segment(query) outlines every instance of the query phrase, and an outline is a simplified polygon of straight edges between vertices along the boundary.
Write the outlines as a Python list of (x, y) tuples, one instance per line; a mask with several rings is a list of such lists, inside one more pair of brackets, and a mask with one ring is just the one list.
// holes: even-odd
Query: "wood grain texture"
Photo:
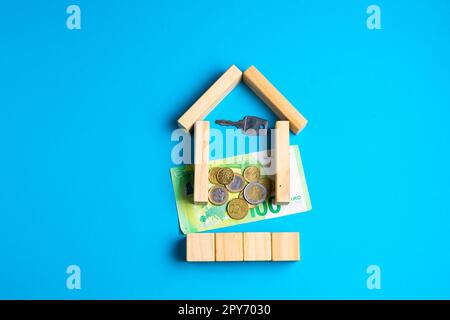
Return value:
[(197, 100), (178, 120), (179, 126), (189, 131), (191, 129), (195, 122), (203, 119), (229, 94), (242, 79), (242, 71), (233, 65)]
[(216, 233), (216, 261), (243, 261), (243, 233)]
[(269, 261), (272, 259), (271, 252), (271, 232), (244, 232), (243, 235), (244, 257), (244, 261)]
[(243, 80), (258, 97), (264, 101), (277, 116), (279, 119), (289, 121), (290, 125), (290, 129), (294, 134), (298, 134), (306, 125), (307, 121), (299, 111), (275, 88), (259, 71), (256, 67), (252, 66), (246, 70), (243, 75)]
[(187, 261), (192, 262), (202, 262), (215, 261), (215, 233), (193, 233), (187, 234), (186, 247), (186, 257)]
[(208, 173), (209, 151), (209, 141), (210, 137), (209, 128), (209, 121), (198, 121), (195, 123), (194, 134), (194, 194), (194, 203), (208, 203)]
[(300, 260), (300, 236), (298, 232), (273, 232), (272, 235), (272, 261), (296, 261)]
[(289, 125), (288, 121), (276, 121), (275, 132), (275, 144), (274, 148), (275, 154), (275, 203), (290, 203), (290, 150), (289, 129)]

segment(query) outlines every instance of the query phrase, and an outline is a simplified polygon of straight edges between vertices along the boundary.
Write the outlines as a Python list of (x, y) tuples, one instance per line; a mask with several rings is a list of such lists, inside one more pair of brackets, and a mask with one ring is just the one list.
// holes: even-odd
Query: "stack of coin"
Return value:
[(214, 185), (221, 185), (225, 187), (229, 192), (234, 193), (240, 192), (245, 186), (245, 181), (242, 175), (234, 172), (231, 168), (224, 168), (214, 167), (209, 170), (209, 181)]
[(217, 172), (222, 168), (216, 167), (215, 167), (209, 170), (209, 180), (211, 183), (216, 185), (220, 183), (217, 180)]
[[(214, 167), (209, 170), (209, 180), (213, 185), (209, 191), (209, 199), (210, 203), (217, 206), (221, 206), (227, 203), (226, 210), (230, 218), (238, 220), (246, 217), (250, 208), (260, 204), (270, 195), (273, 189), (273, 185), (272, 180), (266, 177), (261, 177), (261, 173), (259, 168), (255, 166), (249, 166), (244, 169), (242, 174), (234, 172), (231, 168), (223, 167)], [(229, 200), (229, 193), (239, 193), (238, 197), (233, 199)]]
[(219, 184), (226, 185), (232, 182), (234, 177), (234, 173), (232, 169), (228, 168), (221, 168), (217, 171), (216, 176), (216, 178)]

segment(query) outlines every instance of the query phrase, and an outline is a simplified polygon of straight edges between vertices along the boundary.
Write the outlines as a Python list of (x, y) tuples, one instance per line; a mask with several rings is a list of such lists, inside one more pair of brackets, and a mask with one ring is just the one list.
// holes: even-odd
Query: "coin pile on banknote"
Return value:
[[(250, 166), (244, 169), (242, 173), (234, 171), (230, 168), (226, 167), (214, 167), (209, 170), (209, 180), (212, 186), (209, 190), (209, 202), (214, 205), (219, 206), (223, 205), (227, 202), (226, 210), (230, 218), (237, 220), (242, 219), (246, 217), (250, 208), (260, 204), (270, 195), (273, 189), (273, 184), (270, 178), (262, 176), (259, 168), (255, 166)], [(229, 200), (230, 196), (229, 193), (239, 193), (238, 197)]]

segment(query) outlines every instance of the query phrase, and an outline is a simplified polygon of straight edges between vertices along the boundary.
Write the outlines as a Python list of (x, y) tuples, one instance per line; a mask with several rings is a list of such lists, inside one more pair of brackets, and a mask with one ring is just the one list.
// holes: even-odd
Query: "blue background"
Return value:
[[(381, 8), (382, 30), (368, 30), (366, 24), (368, 1), (107, 1), (1, 1), (0, 15), (0, 298), (193, 298), (358, 298), (362, 299), (421, 298), (450, 298), (450, 206), (449, 202), (450, 182), (450, 79), (450, 1), (375, 1)], [(170, 176), (172, 142), (170, 138), (177, 119), (231, 63), (244, 70), (254, 63), (291, 101), (309, 119), (308, 127), (297, 136), (291, 136), (291, 144), (299, 144), (313, 207), (312, 212), (230, 228), (225, 231), (301, 231), (302, 261), (297, 263), (238, 263), (190, 264), (183, 261), (184, 237), (180, 234)], [(239, 119), (250, 113), (275, 121), (275, 117), (245, 86), (240, 84), (207, 118)], [(82, 7), (82, 30), (66, 29), (66, 8), (73, 3)], [(66, 266), (74, 264), (82, 267), (82, 290), (66, 289)], [(381, 266), (381, 290), (366, 289), (366, 267), (372, 264)]]

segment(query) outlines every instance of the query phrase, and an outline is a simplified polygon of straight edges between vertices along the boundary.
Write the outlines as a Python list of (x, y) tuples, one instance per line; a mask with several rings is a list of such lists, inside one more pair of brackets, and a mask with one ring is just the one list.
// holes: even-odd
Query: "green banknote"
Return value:
[[(298, 145), (292, 145), (290, 149), (290, 180), (291, 200), (289, 204), (274, 204), (274, 195), (270, 194), (264, 202), (255, 207), (251, 207), (248, 215), (243, 220), (235, 220), (230, 218), (226, 211), (226, 204), (219, 206), (212, 205), (211, 203), (201, 204), (194, 204), (193, 199), (193, 195), (194, 165), (189, 165), (179, 166), (170, 169), (178, 215), (180, 228), (184, 234), (209, 230), (267, 219), (275, 218), (287, 215), (298, 213), (305, 212), (311, 209), (311, 204), (305, 178)], [(262, 151), (221, 159), (210, 161), (210, 168), (215, 167), (227, 167), (238, 173), (242, 173), (245, 168), (249, 166), (256, 166), (260, 168), (261, 174), (274, 181), (274, 171), (270, 155), (270, 151)], [(229, 200), (233, 199), (238, 197), (239, 193), (229, 193)]]

